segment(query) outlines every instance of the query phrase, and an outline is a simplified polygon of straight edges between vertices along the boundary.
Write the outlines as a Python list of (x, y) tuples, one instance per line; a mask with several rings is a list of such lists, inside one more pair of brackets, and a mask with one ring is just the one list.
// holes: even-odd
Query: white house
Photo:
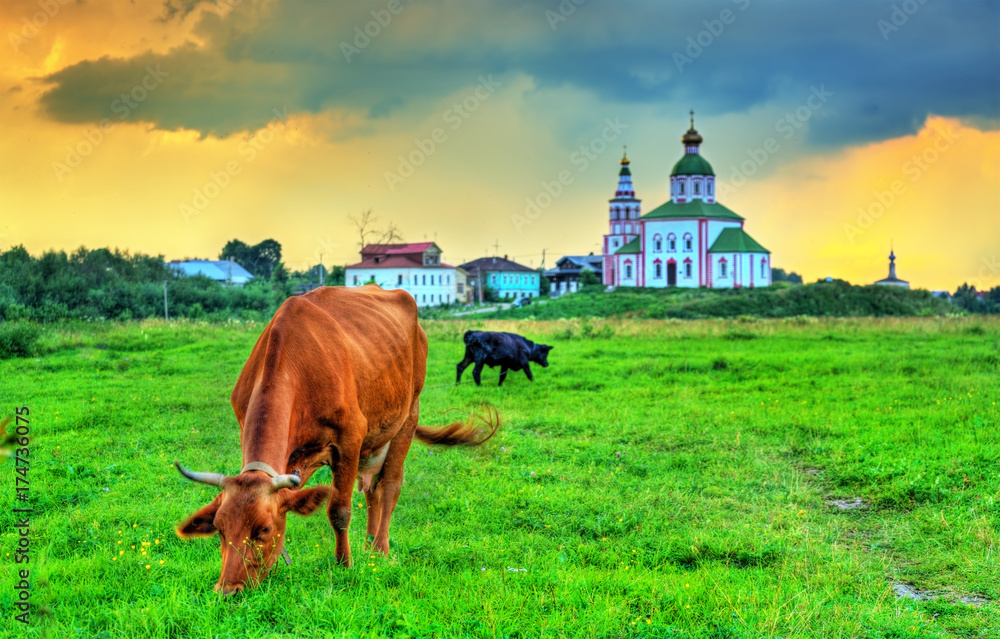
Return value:
[(716, 201), (714, 169), (698, 152), (703, 139), (694, 128), (692, 116), (691, 127), (682, 138), (685, 153), (673, 168), (670, 178), (670, 200), (646, 214), (641, 214), (641, 200), (636, 198), (627, 156), (622, 159), (618, 186), (609, 208), (609, 233), (604, 236), (604, 257), (603, 280), (605, 285), (643, 287), (690, 287), (727, 288), (770, 286), (771, 282), (771, 253), (746, 233), (743, 218)]
[(441, 249), (432, 242), (410, 244), (371, 244), (364, 247), (361, 252), (362, 262), (345, 267), (346, 286), (360, 286), (373, 281), (384, 289), (403, 289), (410, 293), (420, 307), (451, 303), (458, 299), (457, 288), (459, 284), (455, 267), (441, 262)]

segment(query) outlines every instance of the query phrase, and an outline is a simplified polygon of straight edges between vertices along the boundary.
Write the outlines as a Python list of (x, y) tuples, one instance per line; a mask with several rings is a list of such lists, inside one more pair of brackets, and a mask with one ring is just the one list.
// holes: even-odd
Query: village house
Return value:
[(550, 296), (557, 297), (567, 293), (579, 291), (581, 274), (586, 270), (592, 271), (600, 281), (602, 276), (604, 256), (591, 254), (584, 256), (564, 256), (557, 261), (556, 267), (545, 271), (544, 275), (550, 280)]
[(492, 289), (499, 298), (512, 300), (537, 297), (539, 295), (540, 275), (537, 271), (508, 259), (506, 255), (502, 257), (487, 257), (474, 260), (460, 265), (468, 274), (469, 286), (476, 290), (474, 294), (477, 301), (484, 301), (483, 287)]
[(386, 290), (403, 289), (412, 295), (420, 307), (464, 301), (458, 291), (459, 280), (456, 267), (441, 262), (442, 250), (433, 242), (409, 244), (370, 244), (361, 249), (361, 262), (345, 267), (345, 285), (351, 288), (373, 282)]

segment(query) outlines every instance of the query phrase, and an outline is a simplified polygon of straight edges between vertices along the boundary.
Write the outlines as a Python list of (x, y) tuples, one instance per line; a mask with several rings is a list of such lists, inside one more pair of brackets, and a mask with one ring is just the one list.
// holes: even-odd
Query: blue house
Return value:
[(537, 271), (508, 259), (504, 256), (480, 258), (461, 265), (460, 268), (467, 272), (470, 287), (475, 291), (475, 298), (481, 302), (483, 298), (482, 292), (483, 286), (495, 291), (500, 299), (513, 300), (538, 296), (540, 275)]

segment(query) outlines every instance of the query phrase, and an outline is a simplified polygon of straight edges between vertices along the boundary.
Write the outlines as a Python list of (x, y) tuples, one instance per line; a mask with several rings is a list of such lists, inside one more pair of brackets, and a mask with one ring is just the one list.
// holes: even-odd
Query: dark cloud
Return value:
[[(996, 123), (1000, 113), (1000, 39), (995, 38), (1000, 6), (995, 2), (912, 3), (913, 15), (899, 14), (900, 2), (716, 2), (712, 3), (588, 2), (557, 23), (547, 11), (558, 11), (559, 3), (523, 2), (408, 4), (384, 26), (386, 3), (271, 3), (262, 8), (246, 0), (223, 17), (206, 11), (197, 26), (205, 47), (185, 46), (163, 55), (148, 54), (127, 60), (104, 58), (74, 65), (44, 79), (53, 85), (41, 101), (46, 114), (59, 121), (80, 122), (122, 117), (119, 100), (140, 84), (151, 66), (170, 75), (126, 116), (165, 129), (187, 128), (220, 137), (263, 126), (275, 108), (287, 107), (292, 114), (337, 109), (353, 111), (371, 120), (389, 117), (418, 117), (437, 106), (442, 97), (475, 84), (478, 75), (522, 73), (534, 78), (539, 90), (574, 86), (609, 102), (668, 106), (679, 101), (711, 116), (744, 112), (766, 104), (795, 111), (817, 86), (834, 94), (810, 127), (811, 144), (838, 145), (881, 139), (914, 131), (930, 113)], [(200, 3), (196, 0), (169, 0), (164, 7), (168, 17), (188, 15)]]

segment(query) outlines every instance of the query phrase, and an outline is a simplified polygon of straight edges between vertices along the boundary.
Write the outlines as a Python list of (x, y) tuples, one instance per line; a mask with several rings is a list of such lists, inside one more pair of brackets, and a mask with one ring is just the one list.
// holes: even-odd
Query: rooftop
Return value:
[(726, 228), (720, 234), (713, 244), (708, 250), (709, 253), (769, 253), (771, 252), (757, 242), (741, 228)]
[(689, 218), (709, 218), (735, 220), (742, 221), (743, 218), (723, 205), (717, 202), (709, 203), (699, 200), (682, 203), (670, 200), (642, 216), (642, 219)]
[(508, 259), (506, 257), (486, 257), (478, 259), (459, 265), (471, 275), (477, 274), (480, 269), (485, 272), (500, 271), (535, 272), (535, 270)]

